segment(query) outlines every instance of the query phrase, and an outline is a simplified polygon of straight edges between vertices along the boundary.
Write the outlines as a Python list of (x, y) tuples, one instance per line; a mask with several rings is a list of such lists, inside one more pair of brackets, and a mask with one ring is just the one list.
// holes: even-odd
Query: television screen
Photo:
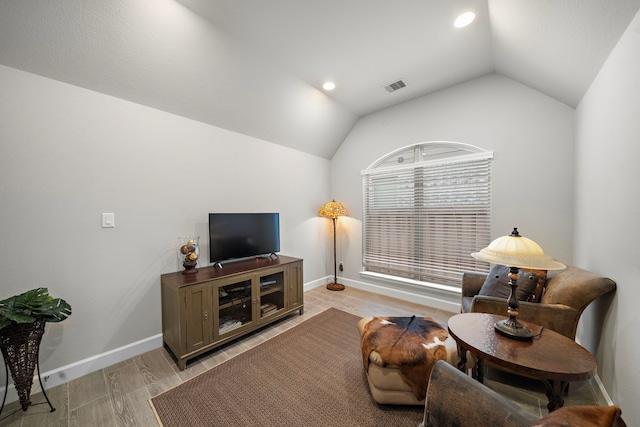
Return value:
[(280, 252), (279, 219), (279, 213), (209, 213), (209, 222), (210, 263), (216, 263), (232, 259), (250, 257)]

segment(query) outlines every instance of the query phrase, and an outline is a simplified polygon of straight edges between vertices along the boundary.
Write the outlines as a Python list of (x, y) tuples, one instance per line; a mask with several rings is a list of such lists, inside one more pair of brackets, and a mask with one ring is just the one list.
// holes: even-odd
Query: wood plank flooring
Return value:
[[(327, 291), (323, 286), (304, 293), (305, 310), (302, 316), (296, 314), (227, 345), (214, 350), (188, 363), (186, 370), (180, 372), (170, 353), (162, 347), (47, 390), (47, 394), (57, 411), (51, 413), (47, 404), (31, 406), (26, 412), (19, 410), (19, 402), (13, 402), (6, 405), (0, 417), (0, 425), (15, 427), (48, 426), (158, 426), (157, 421), (148, 401), (151, 397), (176, 386), (230, 358), (264, 341), (330, 307), (335, 307), (363, 317), (376, 315), (409, 316), (413, 314), (432, 317), (444, 326), (452, 313), (351, 288), (338, 292)], [(546, 398), (543, 387), (537, 382), (490, 371), (485, 384), (519, 404), (522, 408), (539, 416), (546, 414)], [(590, 382), (571, 383), (569, 394), (565, 399), (565, 405), (598, 404)], [(34, 403), (45, 402), (41, 393), (31, 397)]]

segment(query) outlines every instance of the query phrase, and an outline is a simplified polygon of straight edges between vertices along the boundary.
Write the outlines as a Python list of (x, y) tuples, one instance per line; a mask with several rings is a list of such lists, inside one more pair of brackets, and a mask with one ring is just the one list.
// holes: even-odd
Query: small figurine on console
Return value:
[(185, 274), (190, 274), (197, 273), (197, 261), (199, 257), (199, 237), (180, 237), (179, 239), (181, 244), (180, 249), (180, 256), (182, 260), (182, 264), (185, 269), (182, 273)]

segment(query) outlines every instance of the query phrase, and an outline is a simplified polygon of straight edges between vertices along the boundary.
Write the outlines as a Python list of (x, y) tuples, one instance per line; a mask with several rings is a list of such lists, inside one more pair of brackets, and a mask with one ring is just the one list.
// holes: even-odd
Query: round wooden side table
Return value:
[(498, 321), (503, 320), (505, 316), (481, 313), (466, 313), (453, 316), (448, 320), (448, 329), (458, 346), (458, 368), (466, 372), (466, 355), (468, 350), (477, 360), (477, 380), (483, 383), (482, 367), (484, 362), (500, 370), (539, 380), (544, 384), (549, 402), (547, 406), (550, 412), (564, 405), (563, 395), (570, 382), (587, 380), (596, 374), (596, 362), (591, 353), (574, 341), (558, 333), (527, 322), (521, 322), (529, 327), (534, 333), (534, 339), (530, 341), (520, 341), (503, 336), (495, 331), (494, 324)]

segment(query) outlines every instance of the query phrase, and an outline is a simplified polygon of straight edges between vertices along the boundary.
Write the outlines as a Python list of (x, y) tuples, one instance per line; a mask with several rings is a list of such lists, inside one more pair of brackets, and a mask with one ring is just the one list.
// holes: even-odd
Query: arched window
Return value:
[(490, 244), (491, 204), (491, 170), (493, 153), (468, 144), (438, 141), (421, 143), (399, 149), (379, 159), (363, 172), (363, 271), (382, 276), (455, 287), (460, 288), (462, 271), (488, 272), (486, 263), (479, 263), (469, 255)]

